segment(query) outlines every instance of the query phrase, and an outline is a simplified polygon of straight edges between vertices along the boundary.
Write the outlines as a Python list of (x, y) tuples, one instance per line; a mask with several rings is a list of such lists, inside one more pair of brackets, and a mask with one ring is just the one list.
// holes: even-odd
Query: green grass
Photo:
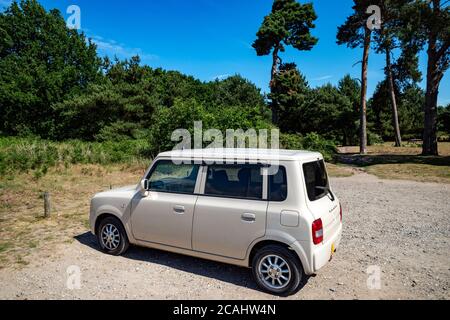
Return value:
[(6, 251), (11, 247), (12, 247), (12, 244), (9, 242), (1, 242), (0, 245), (0, 253), (2, 253)]
[[(151, 162), (149, 160), (143, 163), (107, 164), (78, 164), (72, 165), (68, 168), (53, 167), (48, 170), (47, 174), (38, 180), (33, 181), (33, 171), (25, 172), (16, 171), (14, 175), (6, 176), (0, 175), (0, 223), (0, 268), (10, 266), (21, 266), (26, 265), (30, 254), (36, 250), (52, 250), (53, 246), (68, 241), (72, 241), (74, 237), (89, 231), (88, 219), (90, 199), (95, 193), (108, 190), (110, 185), (114, 187), (136, 184)], [(45, 190), (51, 194), (52, 211), (50, 217), (44, 218), (42, 194)]]
[(29, 248), (32, 249), (37, 247), (38, 245), (38, 243), (34, 241), (30, 241), (28, 244)]
[(0, 174), (4, 175), (18, 171), (25, 171), (32, 170), (34, 173), (33, 178), (38, 179), (45, 175), (51, 167), (62, 166), (66, 168), (74, 164), (100, 164), (104, 165), (109, 164), (139, 161), (146, 158), (145, 155), (148, 148), (148, 143), (144, 140), (134, 140), (114, 142), (84, 142), (76, 140), (64, 142), (55, 142), (32, 138), (1, 137), (0, 140)]
[(421, 156), (422, 150), (420, 144), (406, 144), (399, 148), (395, 148), (392, 143), (386, 143), (368, 147), (368, 155), (358, 155), (358, 147), (348, 147), (340, 148), (340, 152), (336, 157), (338, 163), (356, 166), (362, 168), (367, 172), (384, 179), (388, 179), (411, 180), (423, 182), (450, 183), (450, 142), (439, 143), (440, 156)]
[(332, 177), (349, 177), (353, 175), (354, 173), (354, 171), (349, 167), (344, 165), (338, 164), (327, 163), (327, 171), (329, 176)]
[[(89, 209), (89, 199), (97, 192), (107, 189), (109, 185), (118, 186), (136, 183), (151, 161), (145, 156), (149, 144), (143, 140), (111, 142), (84, 142), (75, 140), (62, 142), (56, 142), (32, 138), (1, 137), (0, 145), (0, 268), (10, 265), (27, 265), (26, 258), (30, 252), (70, 238), (88, 229), (87, 216)], [(52, 214), (48, 219), (43, 219), (43, 192), (50, 192), (52, 201)]]
[(412, 180), (416, 181), (425, 182), (450, 183), (450, 166), (440, 166), (424, 164), (406, 163), (400, 164), (387, 164), (375, 165), (367, 167), (366, 170), (369, 174), (372, 174), (384, 179)]

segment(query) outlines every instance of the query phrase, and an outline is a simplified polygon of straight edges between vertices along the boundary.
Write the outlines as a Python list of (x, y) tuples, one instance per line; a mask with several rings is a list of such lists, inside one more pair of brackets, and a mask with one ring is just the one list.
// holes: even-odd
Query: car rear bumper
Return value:
[(332, 258), (332, 249), (334, 245), (334, 251), (336, 251), (340, 244), (342, 232), (342, 223), (339, 227), (333, 236), (329, 238), (326, 242), (319, 245), (314, 245), (309, 241), (297, 241), (290, 246), (297, 254), (301, 261), (304, 271), (306, 275), (311, 275), (315, 273), (325, 266)]
[(312, 267), (314, 273), (318, 271), (322, 268), (332, 259), (333, 255), (339, 247), (341, 239), (342, 233), (342, 225), (341, 223), (338, 229), (333, 236), (328, 239), (327, 241), (320, 245), (313, 248), (313, 252), (312, 256), (313, 260), (313, 269)]

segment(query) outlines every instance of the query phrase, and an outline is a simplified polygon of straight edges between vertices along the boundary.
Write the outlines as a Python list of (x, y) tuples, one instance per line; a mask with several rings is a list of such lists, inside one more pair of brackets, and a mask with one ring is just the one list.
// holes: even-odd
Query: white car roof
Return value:
[(158, 155), (158, 158), (170, 158), (193, 159), (228, 159), (247, 160), (270, 161), (276, 160), (283, 161), (303, 161), (323, 159), (321, 153), (301, 150), (262, 149), (234, 149), (224, 148), (222, 149), (200, 149), (178, 150), (168, 152), (164, 152)]

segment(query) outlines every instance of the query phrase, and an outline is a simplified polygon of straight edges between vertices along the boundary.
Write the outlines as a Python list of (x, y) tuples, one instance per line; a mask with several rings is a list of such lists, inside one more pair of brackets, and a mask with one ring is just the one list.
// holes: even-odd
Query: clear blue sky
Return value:
[[(151, 66), (180, 71), (205, 81), (221, 78), (238, 73), (249, 79), (264, 91), (268, 91), (271, 57), (257, 57), (251, 45), (264, 16), (270, 12), (272, 0), (150, 0), (146, 1), (130, 0), (126, 1), (120, 0), (41, 0), (42, 4), (48, 9), (57, 7), (67, 19), (66, 8), (73, 3), (81, 8), (81, 26), (83, 31), (97, 43), (99, 54), (125, 58), (137, 54), (141, 55), (143, 62)], [(329, 82), (335, 84), (348, 72), (354, 77), (360, 78), (360, 65), (352, 67), (361, 57), (362, 53), (360, 49), (349, 49), (344, 46), (337, 46), (335, 39), (337, 26), (343, 23), (351, 12), (352, 0), (312, 0), (318, 17), (313, 34), (319, 38), (319, 43), (312, 51), (304, 52), (288, 49), (282, 56), (283, 61), (296, 63), (313, 88)], [(369, 63), (369, 94), (371, 95), (377, 83), (384, 78), (383, 71), (384, 64), (383, 57), (372, 52)], [(450, 103), (450, 78), (448, 71), (441, 84), (439, 103), (444, 104)], [(421, 53), (421, 69), (425, 77), (426, 55)], [(0, 6), (11, 1), (0, 0)]]

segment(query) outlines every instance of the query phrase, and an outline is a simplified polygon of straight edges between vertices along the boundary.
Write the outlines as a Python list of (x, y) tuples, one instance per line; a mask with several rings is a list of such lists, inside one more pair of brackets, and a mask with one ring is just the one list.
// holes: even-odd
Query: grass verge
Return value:
[[(145, 163), (135, 164), (125, 165), (98, 165), (90, 164), (74, 165), (68, 168), (61, 166), (50, 168), (45, 176), (36, 180), (32, 172), (10, 174), (0, 176), (0, 268), (11, 266), (22, 266), (28, 263), (27, 258), (32, 251), (38, 248), (45, 250), (51, 250), (52, 245), (71, 241), (73, 237), (89, 230), (88, 221), (90, 199), (95, 193), (117, 187), (136, 183), (149, 164)], [(43, 219), (43, 192), (50, 192), (52, 208), (51, 217)]]
[(348, 166), (340, 164), (337, 164), (327, 163), (327, 171), (329, 176), (332, 177), (349, 177), (353, 175), (354, 174), (354, 170)]
[(450, 183), (450, 142), (439, 143), (439, 148), (440, 156), (421, 156), (421, 146), (417, 144), (412, 144), (406, 145), (400, 148), (395, 148), (392, 143), (386, 143), (379, 145), (368, 147), (368, 155), (357, 155), (358, 147), (350, 147), (340, 148), (340, 152), (336, 158), (339, 164), (358, 166), (367, 172), (384, 179), (391, 179), (410, 180), (422, 182)]

